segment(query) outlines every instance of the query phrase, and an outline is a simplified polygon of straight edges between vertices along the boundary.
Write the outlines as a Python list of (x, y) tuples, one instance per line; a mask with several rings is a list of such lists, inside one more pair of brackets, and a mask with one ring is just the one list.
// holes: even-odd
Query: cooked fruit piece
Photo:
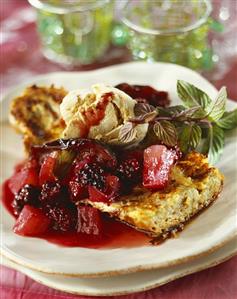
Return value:
[(51, 155), (47, 155), (44, 159), (40, 169), (39, 176), (39, 184), (42, 185), (47, 182), (52, 182), (56, 181), (56, 178), (54, 174), (54, 168), (56, 164), (56, 157), (55, 157)]
[(24, 144), (27, 150), (29, 150), (31, 145), (37, 144), (41, 144), (47, 141), (59, 138), (60, 134), (64, 129), (64, 123), (60, 116), (59, 105), (64, 97), (68, 93), (62, 88), (55, 88), (53, 85), (49, 87), (39, 87), (34, 85), (25, 89), (22, 95), (14, 99), (11, 104), (10, 111), (10, 121), (13, 126), (24, 135)]
[(141, 175), (141, 166), (139, 162), (136, 158), (130, 158), (123, 160), (118, 166), (118, 171), (117, 169), (118, 174), (122, 180), (128, 183), (130, 183), (137, 182), (139, 179)]
[(77, 175), (77, 180), (81, 185), (82, 186), (94, 186), (99, 190), (104, 190), (105, 186), (105, 173), (103, 169), (98, 164), (94, 163), (90, 164), (87, 164), (81, 169), (79, 171), (76, 175)]
[(157, 189), (161, 189), (165, 187), (168, 183), (169, 179), (170, 170), (172, 166), (178, 157), (176, 151), (172, 149), (167, 149), (167, 147), (163, 145), (153, 145), (149, 147), (144, 151), (144, 157), (143, 180), (143, 186), (147, 188)]
[(50, 221), (48, 217), (39, 209), (28, 205), (25, 205), (20, 214), (14, 226), (13, 231), (18, 234), (20, 235), (29, 236), (37, 236), (46, 232), (48, 229), (50, 225)]
[(102, 233), (102, 221), (100, 213), (98, 210), (92, 207), (88, 206), (78, 206), (78, 216), (77, 231), (83, 233), (91, 235), (98, 235)]
[(76, 202), (82, 199), (87, 198), (88, 192), (87, 193), (87, 188), (86, 186), (82, 186), (80, 183), (75, 180), (73, 180), (69, 182), (69, 187), (70, 199), (74, 202)]
[(64, 231), (71, 231), (75, 230), (77, 216), (76, 213), (76, 209), (75, 205), (73, 205), (69, 201), (67, 205), (61, 204), (60, 203), (54, 206), (47, 206), (45, 210), (47, 211), (46, 213), (48, 217), (52, 220), (54, 229)]
[(88, 200), (86, 202), (103, 212), (107, 212), (112, 216), (152, 235), (157, 237), (161, 236), (165, 237), (168, 232), (182, 227), (184, 223), (215, 200), (220, 192), (223, 184), (223, 177), (217, 168), (209, 166), (206, 158), (201, 154), (193, 152), (188, 155), (183, 159), (178, 161), (172, 168), (170, 174), (170, 179), (169, 183), (164, 189), (153, 192), (147, 189), (138, 187), (134, 189), (132, 193), (126, 196), (121, 196), (117, 201), (108, 203), (104, 202), (99, 202)]
[[(62, 201), (65, 199), (63, 198), (66, 192), (64, 192), (63, 186), (58, 182), (47, 182), (43, 184), (41, 188), (41, 191), (39, 199), (42, 205), (43, 204), (54, 204), (58, 202), (58, 201)], [(63, 200), (60, 200), (61, 199)]]
[(20, 190), (15, 196), (15, 197), (12, 203), (12, 206), (14, 210), (14, 213), (17, 217), (25, 205), (37, 206), (39, 203), (38, 199), (39, 197), (40, 192), (38, 188), (34, 186), (28, 184), (23, 187)]
[(36, 165), (30, 161), (28, 161), (28, 163), (21, 168), (12, 176), (11, 177), (9, 181), (9, 187), (12, 193), (16, 194), (21, 188), (27, 184), (34, 186), (37, 186), (38, 184), (38, 174)]
[(103, 202), (107, 202), (108, 203), (118, 197), (120, 188), (120, 182), (118, 177), (113, 175), (107, 175), (105, 181), (105, 186), (104, 191), (102, 191), (98, 189), (94, 186), (90, 186), (88, 187), (89, 197), (91, 201)]
[(61, 150), (69, 150), (78, 154), (78, 161), (90, 160), (91, 162), (95, 162), (103, 165), (104, 167), (114, 169), (117, 164), (116, 156), (109, 147), (95, 140), (90, 139), (76, 138), (70, 139), (58, 139), (48, 143), (42, 145), (37, 146), (37, 145), (32, 148), (32, 152), (36, 155), (49, 152)]
[(104, 202), (108, 203), (109, 201), (109, 200), (106, 194), (101, 191), (95, 187), (93, 186), (89, 186), (88, 189), (89, 197), (90, 201), (99, 202)]
[(141, 102), (141, 100), (145, 100), (152, 105), (165, 107), (169, 105), (170, 101), (168, 95), (168, 93), (164, 91), (159, 91), (155, 89), (150, 86), (142, 85), (131, 85), (126, 83), (122, 83), (118, 85), (115, 87), (123, 91), (134, 99), (135, 99)]

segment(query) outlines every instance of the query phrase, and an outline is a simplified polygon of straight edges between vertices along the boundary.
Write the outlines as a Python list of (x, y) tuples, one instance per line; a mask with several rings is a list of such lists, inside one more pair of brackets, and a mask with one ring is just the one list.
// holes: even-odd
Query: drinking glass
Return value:
[(113, 19), (113, 8), (112, 1), (108, 0), (28, 0), (37, 10), (37, 25), (41, 40), (44, 55), (48, 58), (57, 62), (67, 64), (89, 64), (103, 56), (109, 45), (110, 41), (112, 21)]
[(128, 46), (132, 53), (135, 60), (159, 61), (170, 62), (184, 65), (193, 69), (210, 69), (213, 65), (213, 54), (211, 46), (208, 40), (209, 27), (209, 17), (212, 10), (210, 1), (206, 0), (139, 0), (125, 1), (120, 13), (122, 22), (126, 27), (129, 32), (130, 37)]

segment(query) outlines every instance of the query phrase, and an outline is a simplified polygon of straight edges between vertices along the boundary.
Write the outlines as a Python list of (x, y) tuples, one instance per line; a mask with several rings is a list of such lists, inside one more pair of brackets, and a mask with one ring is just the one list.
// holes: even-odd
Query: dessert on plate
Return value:
[(53, 242), (69, 246), (99, 247), (110, 244), (119, 235), (138, 239), (142, 236), (154, 243), (161, 241), (181, 230), (187, 222), (206, 208), (218, 197), (223, 185), (223, 177), (219, 170), (212, 165), (218, 158), (224, 145), (224, 131), (236, 127), (236, 111), (225, 112), (226, 91), (223, 87), (214, 102), (199, 89), (184, 81), (178, 81), (177, 91), (184, 105), (169, 106), (170, 100), (167, 92), (157, 90), (149, 86), (133, 85), (123, 83), (114, 87), (103, 84), (97, 84), (88, 89), (80, 89), (67, 92), (63, 88), (30, 86), (23, 94), (12, 101), (10, 109), (10, 123), (22, 134), (27, 158), (15, 168), (15, 172), (4, 184), (3, 201), (10, 212), (15, 216), (16, 220), (13, 230), (18, 235), (40, 237)]

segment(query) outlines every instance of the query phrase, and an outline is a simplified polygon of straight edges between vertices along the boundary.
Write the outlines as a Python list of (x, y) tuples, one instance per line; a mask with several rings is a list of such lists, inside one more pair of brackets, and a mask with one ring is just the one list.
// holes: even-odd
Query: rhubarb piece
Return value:
[(50, 221), (48, 217), (38, 208), (33, 207), (29, 205), (25, 205), (20, 214), (14, 226), (13, 231), (16, 233), (20, 235), (27, 236), (37, 236), (42, 234), (46, 232), (48, 229), (50, 225)]
[(78, 206), (78, 217), (77, 230), (78, 232), (90, 235), (100, 235), (102, 232), (102, 221), (100, 213), (98, 210), (92, 207), (88, 206)]
[(9, 181), (9, 187), (12, 193), (17, 194), (21, 188), (28, 184), (28, 185), (37, 186), (38, 184), (38, 173), (36, 168), (32, 165), (28, 163), (27, 164), (12, 176)]
[(90, 200), (96, 202), (108, 202), (113, 200), (119, 195), (119, 191), (121, 186), (120, 181), (118, 177), (113, 175), (108, 175), (106, 178), (106, 187), (104, 191), (99, 190), (95, 187), (94, 186), (90, 186), (88, 187), (89, 197)]
[(108, 196), (103, 192), (99, 190), (95, 187), (93, 186), (89, 186), (88, 188), (89, 198), (91, 201), (98, 202), (108, 202), (109, 200)]
[(88, 193), (87, 191), (87, 187), (85, 186), (83, 186), (78, 182), (74, 180), (69, 182), (69, 187), (70, 199), (74, 202), (76, 202), (87, 197)]
[(41, 166), (41, 167), (39, 175), (39, 181), (40, 185), (42, 185), (47, 182), (53, 182), (57, 180), (57, 179), (54, 174), (54, 169), (56, 162), (56, 157), (49, 155), (45, 157)]
[(176, 151), (172, 149), (168, 149), (165, 145), (153, 145), (149, 147), (144, 151), (144, 158), (143, 181), (143, 186), (147, 188), (156, 189), (161, 189), (165, 187), (168, 183), (169, 179), (170, 170), (175, 161), (176, 161), (177, 157)]
[(33, 155), (38, 155), (47, 152), (62, 150), (71, 150), (75, 152), (80, 155), (81, 161), (84, 157), (84, 155), (89, 155), (94, 158), (95, 162), (101, 163), (102, 164), (109, 168), (115, 168), (117, 163), (116, 157), (109, 147), (95, 140), (79, 138), (75, 138), (71, 139), (59, 139), (45, 144), (41, 146), (33, 146), (32, 151)]

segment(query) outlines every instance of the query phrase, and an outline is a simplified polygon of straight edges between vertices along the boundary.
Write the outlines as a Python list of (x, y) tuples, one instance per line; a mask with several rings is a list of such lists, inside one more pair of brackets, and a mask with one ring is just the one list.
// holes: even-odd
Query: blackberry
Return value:
[(97, 164), (96, 163), (92, 163), (90, 164), (86, 164), (77, 174), (77, 180), (80, 184), (82, 186), (88, 186), (88, 185), (96, 187), (98, 190), (103, 191), (105, 188), (105, 173), (103, 169)]
[(75, 230), (77, 221), (77, 210), (75, 205), (71, 204), (66, 206), (58, 204), (54, 206), (47, 206), (46, 210), (46, 214), (53, 222), (53, 227), (55, 230), (66, 231), (71, 231)]
[(48, 182), (44, 184), (43, 183), (39, 199), (40, 200), (42, 204), (52, 204), (57, 201), (60, 197), (62, 197), (60, 198), (66, 197), (61, 195), (65, 195), (65, 191), (61, 184), (57, 182)]
[(39, 196), (40, 192), (38, 188), (34, 186), (27, 184), (25, 186), (20, 189), (20, 191), (16, 194), (14, 199), (12, 203), (12, 206), (14, 210), (14, 214), (17, 216), (18, 216), (23, 208), (26, 204), (29, 205), (37, 207), (39, 204)]
[(141, 175), (141, 168), (140, 164), (138, 160), (134, 158), (133, 158), (122, 161), (120, 164), (119, 164), (117, 172), (118, 176), (126, 183), (132, 182), (134, 183), (138, 181), (140, 179)]

